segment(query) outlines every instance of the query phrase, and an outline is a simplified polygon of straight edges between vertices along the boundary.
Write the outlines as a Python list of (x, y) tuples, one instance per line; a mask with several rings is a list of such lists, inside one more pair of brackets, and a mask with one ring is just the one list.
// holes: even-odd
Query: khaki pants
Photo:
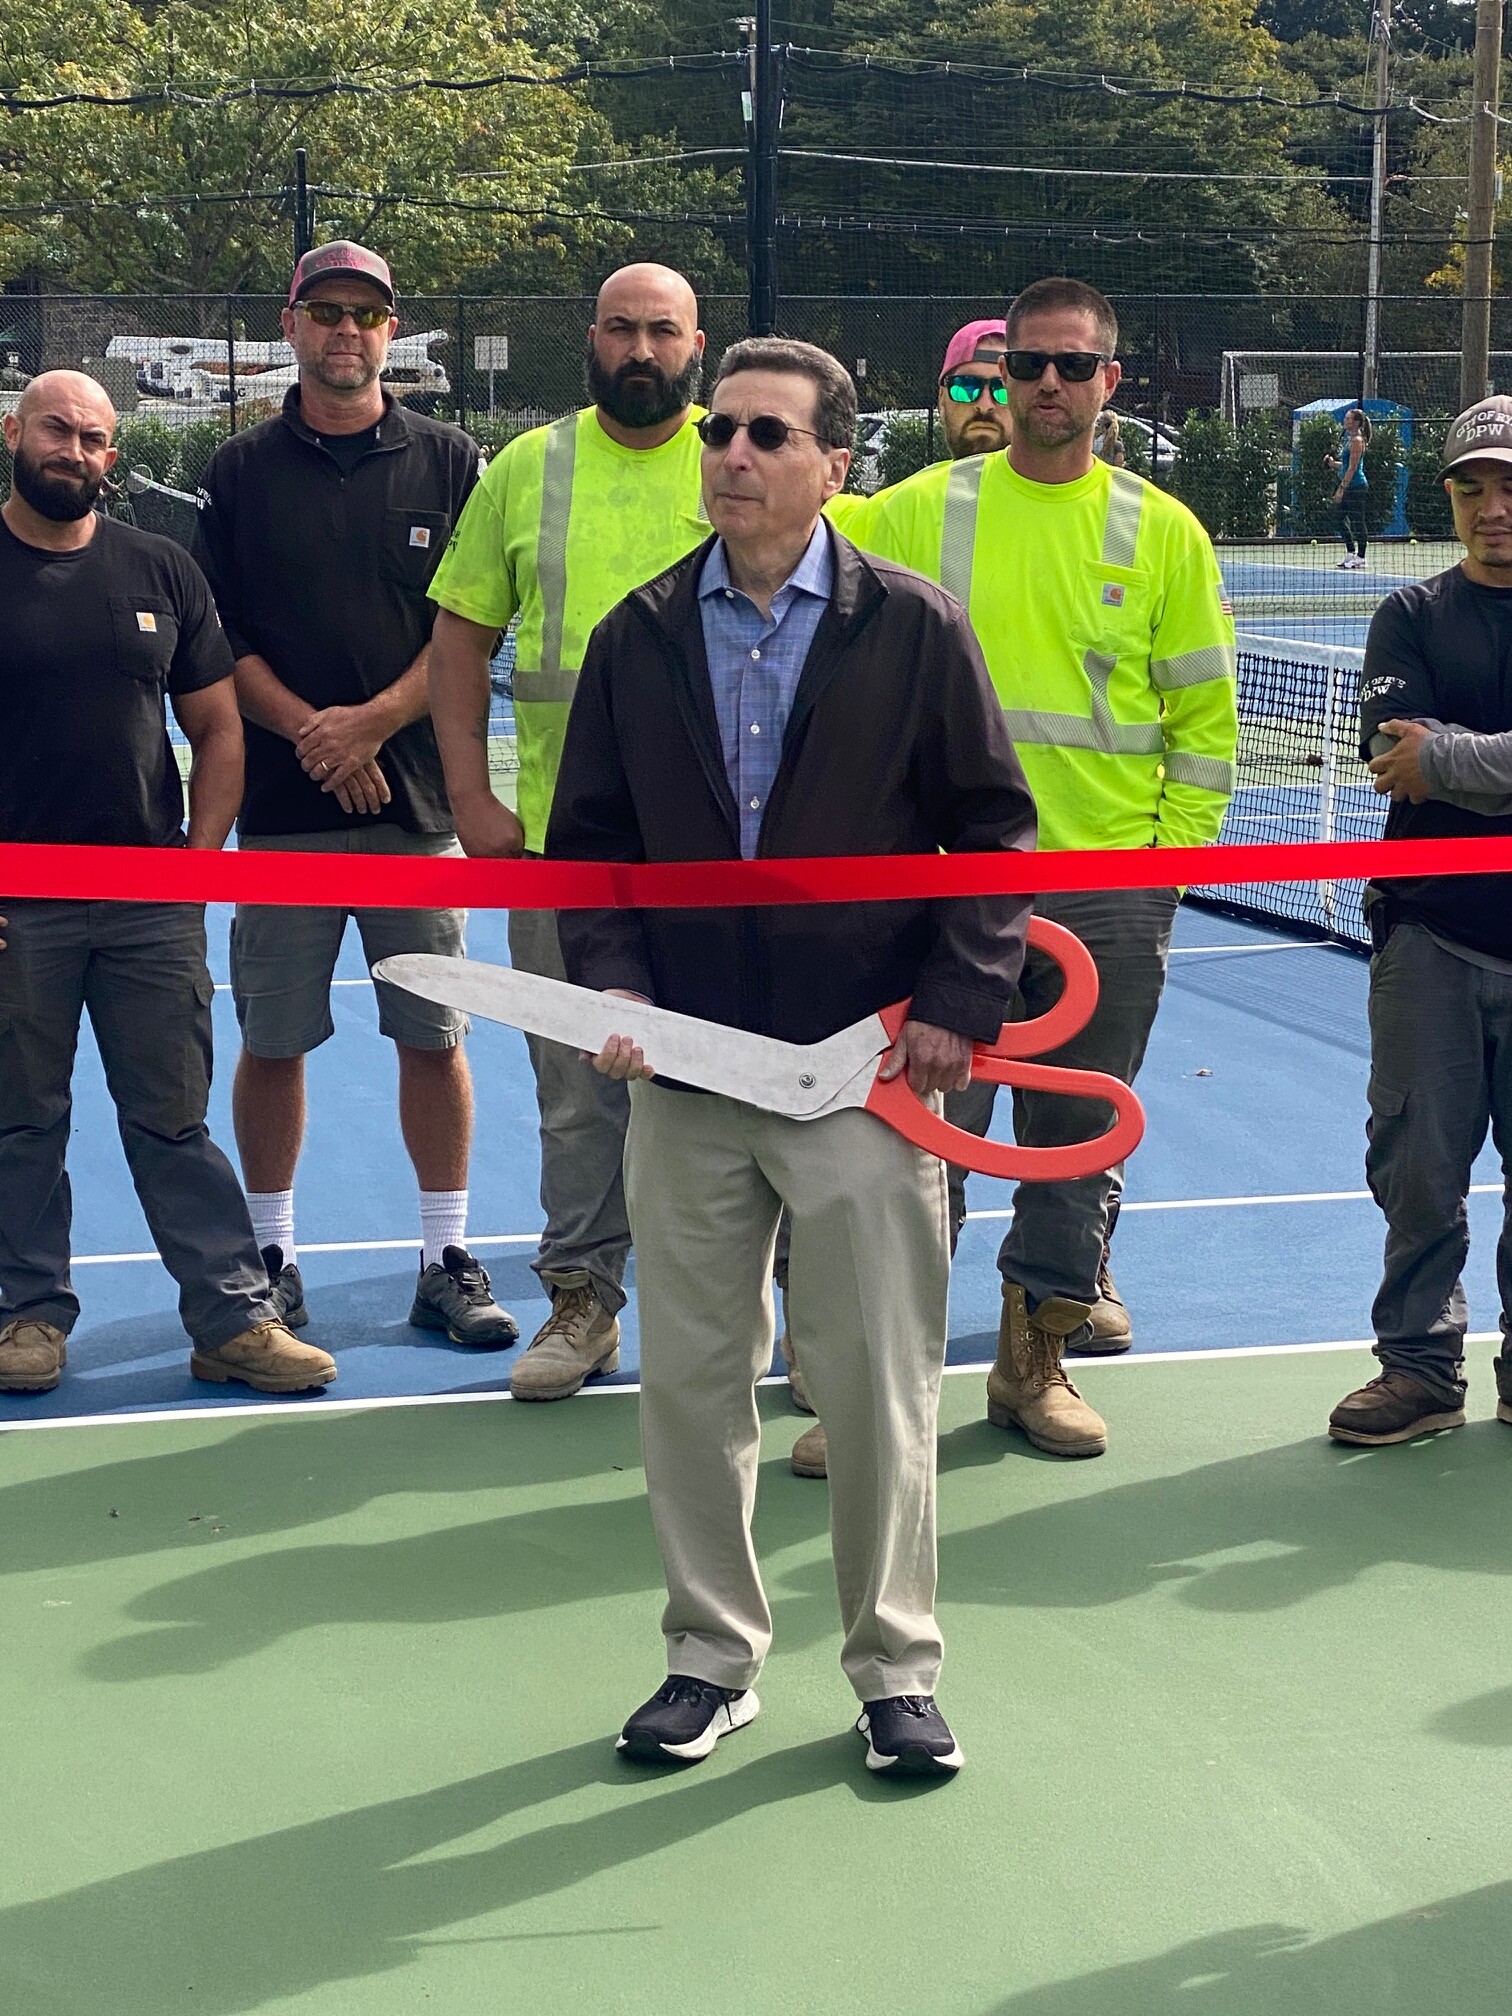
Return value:
[(771, 1641), (771, 1620), (750, 1537), (761, 1440), (754, 1388), (772, 1362), (772, 1247), (784, 1205), (792, 1217), (788, 1310), (811, 1396), (827, 1428), (832, 1547), (845, 1637), (841, 1665), (861, 1700), (934, 1691), (943, 1649), (934, 1616), (937, 1401), (945, 1353), (948, 1258), (945, 1168), (860, 1110), (802, 1124), (725, 1098), (636, 1083), (624, 1165), (640, 1314), (643, 1442), (649, 1497), (670, 1596), (663, 1621), (669, 1670), (735, 1689), (754, 1682)]

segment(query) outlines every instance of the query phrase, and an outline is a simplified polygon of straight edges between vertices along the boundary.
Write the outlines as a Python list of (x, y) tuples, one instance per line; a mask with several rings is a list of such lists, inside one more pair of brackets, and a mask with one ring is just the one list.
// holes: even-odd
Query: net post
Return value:
[[(1330, 665), (1326, 674), (1323, 727), (1321, 784), (1317, 838), (1324, 843), (1336, 838), (1338, 777), (1337, 758), (1341, 668)], [(1319, 898), (1325, 924), (1331, 935), (1335, 932), (1336, 885), (1331, 879), (1318, 883)]]

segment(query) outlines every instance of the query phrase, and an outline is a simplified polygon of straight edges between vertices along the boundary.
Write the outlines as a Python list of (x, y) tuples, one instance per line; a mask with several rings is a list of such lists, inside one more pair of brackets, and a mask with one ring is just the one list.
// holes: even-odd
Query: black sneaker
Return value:
[(700, 1761), (711, 1753), (720, 1738), (750, 1723), (759, 1711), (759, 1699), (753, 1690), (726, 1689), (685, 1675), (671, 1675), (657, 1693), (630, 1717), (616, 1743), (616, 1749), (634, 1762)]
[(311, 1320), (304, 1299), (302, 1279), (298, 1266), (293, 1263), (285, 1265), (281, 1247), (275, 1243), (260, 1249), (270, 1286), (270, 1300), (279, 1320), (290, 1330), (304, 1327)]
[(867, 1769), (914, 1776), (951, 1774), (960, 1768), (965, 1759), (932, 1696), (903, 1695), (866, 1702), (855, 1728), (867, 1741)]
[(492, 1300), (490, 1277), (477, 1259), (458, 1245), (444, 1247), (442, 1263), (422, 1267), (408, 1321), (414, 1326), (445, 1332), (453, 1343), (484, 1348), (503, 1348), (516, 1342), (520, 1333), (515, 1319)]

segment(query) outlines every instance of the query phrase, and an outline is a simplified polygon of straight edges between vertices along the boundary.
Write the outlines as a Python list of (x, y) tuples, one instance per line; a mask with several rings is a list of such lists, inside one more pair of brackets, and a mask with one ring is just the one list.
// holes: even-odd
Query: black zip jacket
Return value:
[[(1037, 837), (1033, 802), (966, 613), (942, 589), (905, 569), (865, 556), (831, 529), (836, 584), (800, 676), (760, 834), (757, 857), (1032, 851)], [(716, 910), (561, 911), (558, 922), (568, 977), (589, 988), (628, 988), (684, 1013), (807, 1044), (910, 995), (915, 1018), (981, 1040), (994, 1039), (1007, 1013), (1022, 961), (1030, 898), (1009, 897)], [(592, 634), (573, 702), (545, 850), (556, 859), (637, 862), (740, 858), (739, 819), (724, 765), (696, 590), (710, 541), (614, 608)]]

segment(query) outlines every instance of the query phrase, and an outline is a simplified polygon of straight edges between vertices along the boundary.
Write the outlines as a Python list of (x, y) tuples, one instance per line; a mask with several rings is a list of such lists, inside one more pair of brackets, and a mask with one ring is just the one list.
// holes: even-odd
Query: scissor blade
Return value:
[(387, 958), (373, 967), (375, 976), (432, 1001), (596, 1054), (613, 1033), (633, 1037), (655, 1074), (731, 1097), (766, 1110), (801, 1118), (815, 1112), (887, 1042), (874, 1016), (815, 1046), (801, 1046), (646, 1004), (613, 997), (548, 977), (445, 955), (411, 954)]

